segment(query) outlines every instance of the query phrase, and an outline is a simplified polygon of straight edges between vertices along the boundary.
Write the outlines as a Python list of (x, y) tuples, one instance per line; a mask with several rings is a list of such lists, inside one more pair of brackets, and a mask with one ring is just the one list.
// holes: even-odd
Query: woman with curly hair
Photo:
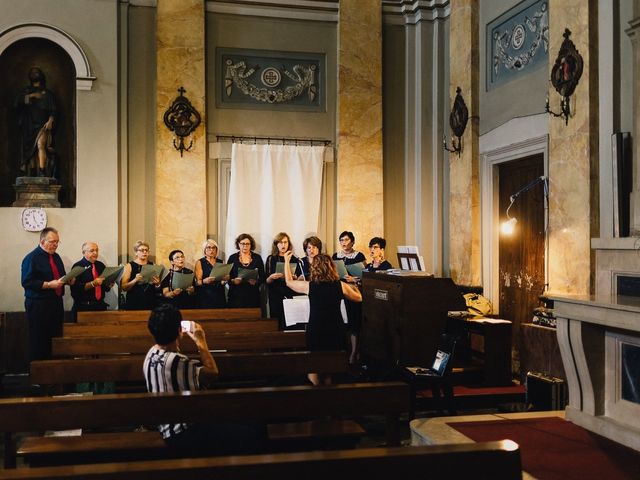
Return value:
[[(311, 351), (345, 350), (345, 340), (340, 306), (343, 298), (356, 302), (362, 302), (362, 295), (356, 287), (341, 281), (331, 257), (325, 254), (315, 255), (310, 265), (310, 275), (309, 282), (301, 280), (294, 280), (289, 267), (292, 255), (292, 251), (284, 253), (286, 285), (294, 291), (301, 294), (305, 294), (309, 296), (310, 312), (306, 332), (307, 349)], [(331, 383), (331, 376), (320, 376), (316, 373), (309, 373), (308, 378), (315, 385)]]

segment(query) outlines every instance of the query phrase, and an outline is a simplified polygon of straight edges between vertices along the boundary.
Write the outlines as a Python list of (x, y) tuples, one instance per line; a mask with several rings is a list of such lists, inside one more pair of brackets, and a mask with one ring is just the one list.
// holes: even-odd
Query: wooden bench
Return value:
[[(0, 399), (0, 429), (5, 435), (5, 468), (14, 467), (17, 450), (13, 435), (20, 432), (56, 430), (108, 428), (183, 422), (242, 421), (272, 421), (280, 419), (302, 419), (357, 415), (384, 414), (387, 419), (387, 440), (389, 445), (399, 445), (399, 416), (409, 409), (409, 387), (401, 381), (388, 383), (348, 384), (317, 387), (305, 386), (233, 389), (190, 392), (153, 394), (147, 393), (99, 395), (94, 396), (40, 397), (12, 399)], [(125, 440), (133, 451), (137, 448), (147, 453), (149, 449), (148, 438), (137, 432), (124, 432), (119, 435), (117, 444), (110, 443), (106, 449), (122, 450)], [(53, 442), (56, 457), (65, 453), (66, 442), (79, 442), (58, 437)], [(52, 453), (52, 443), (47, 448)]]
[[(53, 358), (80, 356), (93, 356), (123, 354), (145, 354), (154, 343), (151, 333), (146, 335), (125, 337), (115, 336), (93, 337), (57, 337), (52, 339), (52, 354)], [(228, 333), (211, 335), (207, 337), (209, 347), (213, 350), (242, 351), (293, 350), (302, 350), (306, 349), (305, 333), (301, 331), (294, 331), (282, 332), (239, 333)], [(188, 337), (184, 337), (181, 341), (181, 350), (187, 353), (193, 353), (198, 350), (192, 340)]]
[[(219, 368), (221, 380), (230, 379), (264, 377), (284, 375), (302, 375), (310, 372), (327, 373), (344, 373), (349, 368), (345, 352), (320, 352), (296, 351), (297, 352), (251, 353), (218, 353), (214, 355)], [(32, 384), (47, 385), (54, 385), (87, 382), (144, 382), (143, 367), (144, 355), (125, 355), (101, 358), (63, 359), (32, 361), (30, 365), (30, 379)]]
[(95, 480), (108, 478), (114, 480), (134, 478), (160, 480), (222, 478), (230, 480), (241, 479), (281, 480), (288, 478), (303, 478), (307, 480), (351, 480), (365, 476), (369, 480), (385, 480), (409, 473), (417, 478), (433, 478), (442, 479), (473, 478), (499, 480), (518, 480), (522, 478), (520, 451), (518, 445), (509, 440), (491, 442), (413, 447), (375, 448), (343, 451), (313, 452), (261, 455), (182, 459), (60, 467), (20, 469), (0, 472), (0, 479), (28, 479), (32, 480), (71, 479)]
[[(84, 323), (80, 324), (68, 323), (63, 324), (63, 337), (110, 336), (143, 336), (149, 333), (146, 322), (138, 322), (119, 321), (115, 322)], [(274, 332), (278, 331), (278, 319), (258, 318), (256, 319), (211, 319), (197, 321), (201, 324), (207, 335), (215, 335), (221, 333), (235, 332), (240, 333), (245, 332)]]
[[(212, 319), (249, 319), (260, 318), (262, 315), (260, 308), (225, 308), (221, 309), (185, 309), (181, 310), (183, 319), (198, 321)], [(131, 321), (146, 322), (150, 314), (151, 310), (108, 310), (104, 311), (99, 311), (77, 312), (77, 323), (96, 322)]]

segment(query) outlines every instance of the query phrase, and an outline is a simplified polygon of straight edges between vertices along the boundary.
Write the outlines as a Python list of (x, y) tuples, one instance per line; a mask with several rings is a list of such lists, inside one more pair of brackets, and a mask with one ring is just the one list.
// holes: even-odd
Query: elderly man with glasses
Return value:
[(59, 243), (59, 234), (55, 228), (47, 227), (41, 231), (39, 245), (32, 251), (24, 257), (21, 267), (21, 281), (25, 294), (25, 309), (29, 327), (29, 356), (30, 360), (46, 359), (51, 357), (51, 337), (61, 335), (64, 316), (63, 298), (65, 282), (61, 278), (66, 274), (64, 265), (60, 256), (56, 253)]

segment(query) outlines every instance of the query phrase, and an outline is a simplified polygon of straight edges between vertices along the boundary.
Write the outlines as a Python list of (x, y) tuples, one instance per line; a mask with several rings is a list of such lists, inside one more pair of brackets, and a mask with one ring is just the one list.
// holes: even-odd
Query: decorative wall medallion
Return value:
[(263, 84), (267, 87), (274, 88), (280, 84), (282, 77), (278, 69), (271, 67), (267, 67), (269, 68), (264, 69), (261, 75), (261, 80)]
[(216, 89), (217, 93), (217, 106), (222, 107), (250, 106), (254, 108), (275, 108), (320, 111), (324, 110), (324, 55), (233, 49), (217, 49), (218, 66), (220, 65), (220, 88)]
[(523, 70), (529, 70), (546, 63), (548, 56), (548, 0), (525, 0), (487, 25), (487, 88), (492, 89), (497, 85), (512, 79)]

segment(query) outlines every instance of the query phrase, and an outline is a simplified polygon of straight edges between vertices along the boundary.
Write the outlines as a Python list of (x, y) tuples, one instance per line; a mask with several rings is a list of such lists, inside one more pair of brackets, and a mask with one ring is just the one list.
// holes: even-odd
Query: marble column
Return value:
[[(168, 264), (167, 254), (174, 249), (182, 249), (189, 264), (201, 255), (200, 245), (206, 238), (206, 154), (205, 81), (205, 9), (204, 0), (157, 0), (157, 38), (156, 151), (155, 194), (155, 253), (159, 263)], [(165, 112), (179, 94), (179, 87), (185, 88), (185, 95), (201, 116), (201, 124), (193, 134), (193, 147), (182, 155), (173, 147), (173, 135), (164, 124), (163, 117)]]
[(637, 140), (640, 139), (640, 76), (636, 73), (640, 67), (640, 0), (634, 0), (634, 19), (629, 22), (630, 28), (625, 31), (630, 38), (632, 43), (634, 73), (633, 84), (633, 133), (632, 138), (634, 143), (631, 149), (633, 156), (633, 178), (631, 198), (631, 218), (630, 224), (632, 236), (640, 236), (640, 150), (639, 152), (640, 142)]
[[(597, 61), (592, 61), (590, 45), (597, 49), (597, 12), (594, 0), (551, 0), (549, 4), (549, 76), (564, 38), (563, 33), (567, 27), (572, 33), (571, 38), (584, 61), (583, 74), (571, 99), (571, 116), (566, 124), (563, 118), (549, 117), (549, 291), (558, 294), (590, 294), (593, 275), (590, 239), (598, 236), (598, 182), (597, 178), (598, 154), (598, 106)], [(549, 83), (549, 101), (551, 110), (558, 111), (561, 97)]]
[(478, 123), (479, 99), (479, 4), (473, 0), (452, 0), (451, 5), (450, 28), (450, 65), (449, 106), (453, 105), (457, 87), (461, 87), (461, 93), (469, 111), (469, 120), (462, 140), (463, 148), (460, 155), (453, 153), (449, 153), (450, 177), (450, 211), (449, 215), (450, 227), (450, 250), (449, 265), (451, 277), (459, 285), (481, 285), (481, 250), (479, 162), (479, 127)]
[(338, 99), (337, 192), (336, 233), (346, 230), (354, 231), (359, 249), (365, 251), (370, 237), (384, 235), (383, 206), (382, 116), (382, 16), (381, 3), (377, 0), (341, 0), (339, 14)]

